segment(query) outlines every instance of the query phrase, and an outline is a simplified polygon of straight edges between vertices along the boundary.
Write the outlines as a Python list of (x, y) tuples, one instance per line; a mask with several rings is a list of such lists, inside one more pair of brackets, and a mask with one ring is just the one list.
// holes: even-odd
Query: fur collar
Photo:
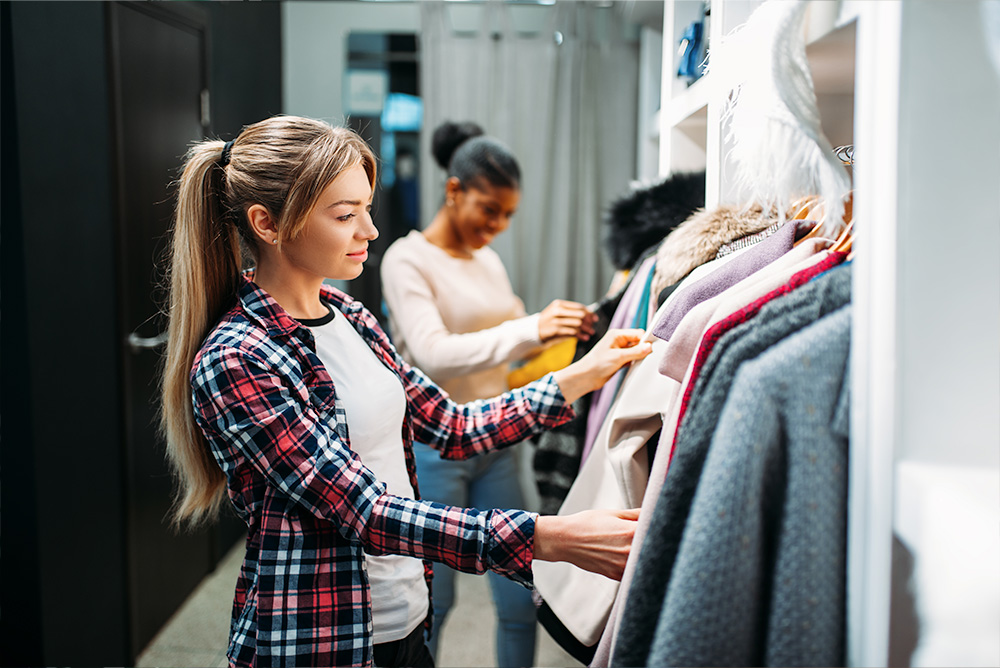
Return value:
[(666, 237), (657, 249), (655, 271), (651, 287), (651, 294), (656, 295), (664, 288), (676, 283), (698, 266), (715, 258), (721, 246), (746, 236), (762, 231), (777, 221), (777, 212), (773, 210), (766, 215), (760, 204), (749, 207), (724, 205), (710, 211), (699, 209)]
[(649, 251), (653, 249), (674, 229), (705, 203), (705, 171), (690, 173), (678, 173), (653, 183), (633, 185), (632, 189), (611, 204), (605, 216), (605, 249), (615, 269), (624, 270), (632, 267)]

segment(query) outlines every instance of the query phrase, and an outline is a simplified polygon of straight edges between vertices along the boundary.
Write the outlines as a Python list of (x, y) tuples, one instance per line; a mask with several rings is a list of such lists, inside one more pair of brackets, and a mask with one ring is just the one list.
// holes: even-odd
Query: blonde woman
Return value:
[[(376, 171), (374, 154), (354, 132), (309, 119), (282, 115), (248, 126), (233, 142), (205, 141), (190, 148), (180, 181), (171, 250), (168, 347), (163, 379), (163, 424), (179, 486), (175, 516), (180, 524), (211, 520), (226, 496), (247, 525), (246, 554), (236, 587), (228, 653), (230, 665), (434, 665), (424, 642), (429, 620), (430, 560), (472, 573), (496, 572), (530, 587), (532, 559), (564, 561), (618, 579), (625, 564), (637, 513), (596, 512), (567, 517), (540, 517), (517, 509), (473, 510), (419, 501), (411, 444), (414, 437), (437, 448), (443, 458), (460, 459), (496, 450), (570, 418), (569, 402), (603, 384), (618, 368), (650, 352), (635, 330), (612, 331), (579, 363), (488, 401), (460, 405), (397, 355), (372, 315), (361, 304), (324, 283), (324, 278), (350, 280), (362, 273), (369, 242), (378, 236), (370, 215)], [(253, 256), (254, 268), (242, 274), (242, 250)]]

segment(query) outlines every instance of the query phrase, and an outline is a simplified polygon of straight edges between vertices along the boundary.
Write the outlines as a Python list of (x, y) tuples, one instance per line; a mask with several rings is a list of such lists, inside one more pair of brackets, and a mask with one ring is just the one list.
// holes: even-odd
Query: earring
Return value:
[(278, 239), (276, 238), (272, 240), (273, 245), (278, 243)]

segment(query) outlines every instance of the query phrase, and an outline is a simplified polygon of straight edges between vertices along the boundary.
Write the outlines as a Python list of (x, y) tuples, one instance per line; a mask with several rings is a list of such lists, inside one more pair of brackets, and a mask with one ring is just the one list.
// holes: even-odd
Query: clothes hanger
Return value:
[(853, 245), (854, 232), (853, 231), (854, 221), (852, 220), (847, 226), (829, 250), (836, 252), (847, 254), (846, 261), (852, 260), (854, 256)]
[(838, 252), (847, 252), (851, 250), (854, 235), (853, 230), (854, 221), (852, 219), (847, 225), (831, 247), (830, 250)]
[[(807, 219), (816, 220), (818, 224), (793, 245), (798, 245), (807, 239), (819, 236), (820, 230), (824, 227), (823, 223), (826, 215), (826, 206), (819, 196), (813, 195), (801, 199), (795, 203), (801, 204), (799, 209), (791, 218), (801, 220)], [(854, 166), (854, 145), (842, 145), (833, 149), (835, 154), (843, 164)], [(853, 190), (845, 195), (843, 220), (846, 224), (852, 221)], [(838, 241), (846, 230), (842, 229)]]
[(812, 207), (818, 202), (819, 198), (817, 195), (809, 195), (797, 199), (789, 208), (786, 218), (790, 220), (803, 220), (807, 218)]
[(794, 220), (814, 220), (818, 222), (810, 231), (794, 242), (793, 246), (797, 246), (802, 243), (811, 238), (817, 237), (822, 226), (819, 222), (822, 218), (825, 212), (825, 207), (820, 197), (815, 195), (804, 198), (808, 200), (795, 214), (791, 219)]
[[(854, 227), (853, 210), (853, 190), (851, 190), (846, 197), (844, 204), (845, 211), (844, 216), (844, 220), (848, 223), (836, 241), (833, 248), (836, 251), (847, 253), (847, 261), (852, 260), (854, 255), (853, 248)], [(852, 144), (839, 146), (834, 149), (835, 153), (842, 163), (853, 168), (854, 162), (854, 148)]]
[[(799, 219), (808, 219), (817, 221), (817, 225), (793, 244), (796, 246), (808, 239), (820, 236), (820, 230), (824, 227), (823, 223), (826, 215), (826, 204), (817, 196), (816, 201)], [(844, 211), (842, 219), (845, 224), (853, 222), (853, 190), (845, 194), (843, 203)], [(842, 228), (837, 240), (841, 238), (845, 230)]]
[(846, 197), (844, 202), (845, 212), (844, 220), (847, 224), (842, 231), (831, 247), (831, 250), (837, 252), (843, 252), (848, 254), (847, 260), (853, 259), (853, 240), (854, 236), (853, 201), (853, 190)]

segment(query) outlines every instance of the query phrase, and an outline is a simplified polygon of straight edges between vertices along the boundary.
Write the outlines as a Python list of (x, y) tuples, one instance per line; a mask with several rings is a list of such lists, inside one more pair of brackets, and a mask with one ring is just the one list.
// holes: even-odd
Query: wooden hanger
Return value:
[(799, 198), (789, 207), (788, 212), (787, 219), (792, 220), (802, 220), (807, 218), (811, 209), (819, 200), (818, 196), (814, 195), (804, 196)]
[[(811, 195), (796, 201), (794, 205), (799, 205), (799, 209), (790, 218), (801, 220), (809, 219), (817, 221), (817, 225), (800, 239), (793, 244), (797, 245), (810, 238), (818, 237), (826, 217), (826, 208), (825, 203), (818, 195)], [(843, 145), (834, 149), (837, 156), (846, 165), (853, 165), (853, 145)], [(844, 204), (843, 223), (850, 223), (853, 219), (853, 190), (844, 195)], [(842, 230), (838, 237), (839, 241), (846, 230)]]
[[(826, 215), (826, 204), (817, 196), (815, 205), (808, 211), (806, 215), (809, 219), (817, 221), (817, 225), (805, 235), (793, 244), (798, 245), (807, 239), (818, 237)], [(844, 211), (842, 219), (844, 223), (848, 223), (852, 221), (853, 217), (853, 190), (845, 196), (843, 205)]]
[(852, 219), (847, 225), (835, 241), (831, 248), (831, 250), (839, 252), (847, 252), (851, 250), (854, 235), (853, 230), (854, 221)]
[[(789, 209), (789, 214), (787, 218), (791, 221), (811, 219), (813, 213), (821, 203), (819, 196), (815, 195), (809, 195), (796, 200)], [(818, 225), (813, 228), (801, 238), (793, 242), (793, 246), (797, 246), (807, 239), (817, 235)]]
[(853, 190), (847, 197), (844, 204), (845, 210), (844, 220), (847, 224), (830, 249), (837, 252), (843, 252), (848, 253), (848, 260), (853, 259), (853, 241), (854, 233), (853, 228), (854, 224), (853, 213)]
[(818, 236), (821, 226), (818, 222), (822, 220), (825, 208), (820, 196), (809, 196), (807, 203), (790, 219), (795, 220), (814, 220), (818, 223), (801, 238), (794, 242), (795, 247), (809, 239)]

